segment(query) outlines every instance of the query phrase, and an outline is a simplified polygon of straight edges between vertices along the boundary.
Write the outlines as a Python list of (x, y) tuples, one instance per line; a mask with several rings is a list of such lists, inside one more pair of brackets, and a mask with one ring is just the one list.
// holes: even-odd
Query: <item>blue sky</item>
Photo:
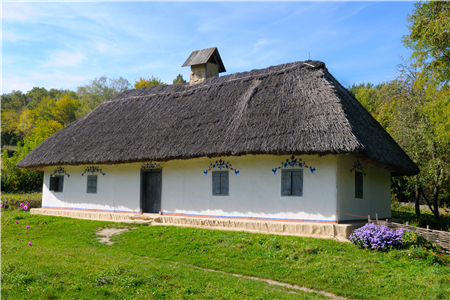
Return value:
[(102, 76), (110, 78), (125, 77), (132, 84), (140, 77), (155, 76), (170, 84), (179, 72), (189, 79), (189, 68), (181, 66), (193, 50), (217, 46), (227, 71), (225, 75), (290, 62), (310, 59), (323, 61), (332, 75), (346, 87), (354, 83), (370, 82), (374, 84), (393, 79), (396, 74), (396, 67), (401, 61), (398, 55), (409, 57), (409, 50), (404, 48), (401, 41), (402, 36), (407, 34), (406, 19), (414, 8), (414, 2), (190, 2), (140, 2), (46, 3), (36, 2), (14, 3), (2, 2), (2, 93), (8, 93), (14, 90), (29, 91), (33, 86), (75, 90), (77, 86), (88, 84), (90, 80)]

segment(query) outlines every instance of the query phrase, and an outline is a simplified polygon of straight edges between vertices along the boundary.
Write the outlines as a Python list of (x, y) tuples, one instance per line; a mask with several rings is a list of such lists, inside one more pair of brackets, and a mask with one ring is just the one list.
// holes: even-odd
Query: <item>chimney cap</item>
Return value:
[(189, 57), (186, 61), (181, 67), (196, 65), (200, 64), (204, 64), (208, 62), (218, 65), (218, 71), (219, 73), (226, 72), (224, 65), (220, 56), (217, 48), (216, 47), (212, 47), (212, 48), (203, 49), (201, 50), (197, 50), (192, 52)]

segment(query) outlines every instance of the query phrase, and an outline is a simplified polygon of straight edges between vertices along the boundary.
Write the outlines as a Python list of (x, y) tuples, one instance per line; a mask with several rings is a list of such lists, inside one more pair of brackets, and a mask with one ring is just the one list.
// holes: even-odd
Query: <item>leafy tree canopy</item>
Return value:
[(142, 87), (146, 87), (160, 85), (166, 85), (166, 83), (162, 82), (162, 80), (157, 77), (151, 76), (151, 78), (145, 79), (141, 77), (140, 78), (140, 79), (135, 81), (134, 88), (137, 89)]
[(186, 83), (186, 79), (185, 81), (182, 74), (178, 74), (176, 78), (173, 80), (173, 84)]
[(114, 97), (119, 93), (124, 91), (130, 88), (131, 86), (127, 79), (121, 77), (117, 79), (108, 79), (104, 76), (92, 80), (88, 85), (77, 87), (77, 94), (80, 99), (82, 105), (81, 112), (83, 115), (91, 111), (99, 105), (104, 102)]
[(449, 84), (450, 80), (450, 1), (431, 1), (429, 2), (419, 2), (415, 4), (415, 9), (411, 15), (408, 15), (407, 23), (410, 33), (403, 37), (403, 42), (406, 47), (413, 50), (411, 58), (415, 61), (415, 65), (422, 68), (420, 75), (423, 80), (431, 79), (437, 83)]
[(2, 122), (1, 127), (2, 133), (1, 144), (15, 144), (24, 138), (26, 133), (31, 129), (30, 124), (28, 119), (30, 112), (39, 107), (39, 105), (43, 99), (53, 99), (54, 103), (58, 99), (66, 97), (75, 100), (78, 98), (75, 92), (69, 90), (57, 89), (50, 89), (49, 91), (44, 88), (34, 87), (25, 94), (20, 91), (11, 91), (13, 92), (1, 95), (1, 114)]

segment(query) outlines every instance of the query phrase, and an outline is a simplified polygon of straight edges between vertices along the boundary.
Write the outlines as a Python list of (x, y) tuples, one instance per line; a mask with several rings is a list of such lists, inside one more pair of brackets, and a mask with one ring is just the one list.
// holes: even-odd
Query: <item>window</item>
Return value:
[(282, 175), (281, 184), (281, 195), (284, 196), (301, 196), (303, 195), (302, 191), (303, 185), (303, 170), (301, 169), (297, 169), (295, 170), (282, 170), (281, 177)]
[(363, 173), (361, 172), (355, 171), (355, 198), (363, 198)]
[(63, 188), (64, 176), (62, 175), (57, 175), (50, 177), (50, 191), (59, 192), (63, 192)]
[(87, 178), (87, 193), (97, 193), (97, 175), (88, 175)]
[(212, 173), (213, 183), (212, 181), (213, 191), (213, 195), (220, 196), (228, 196), (229, 192), (229, 185), (228, 176), (229, 172), (227, 171), (213, 171)]

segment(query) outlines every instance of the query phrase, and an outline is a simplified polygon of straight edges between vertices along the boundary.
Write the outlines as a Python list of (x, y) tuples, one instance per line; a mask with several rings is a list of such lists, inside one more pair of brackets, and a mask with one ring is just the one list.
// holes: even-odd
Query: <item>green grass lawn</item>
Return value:
[[(193, 299), (322, 299), (327, 297), (318, 294), (301, 292), (292, 295), (288, 289), (234, 276), (197, 269), (193, 266), (270, 279), (329, 292), (352, 299), (450, 299), (450, 267), (425, 260), (411, 259), (408, 250), (392, 250), (388, 252), (378, 252), (357, 249), (352, 244), (329, 240), (166, 226), (152, 226), (82, 220), (59, 217), (32, 215), (25, 211), (13, 212), (7, 210), (2, 212), (2, 296), (6, 299)], [(98, 242), (95, 233), (100, 227), (122, 227), (139, 226), (139, 227), (111, 238), (115, 243), (109, 246)]]

